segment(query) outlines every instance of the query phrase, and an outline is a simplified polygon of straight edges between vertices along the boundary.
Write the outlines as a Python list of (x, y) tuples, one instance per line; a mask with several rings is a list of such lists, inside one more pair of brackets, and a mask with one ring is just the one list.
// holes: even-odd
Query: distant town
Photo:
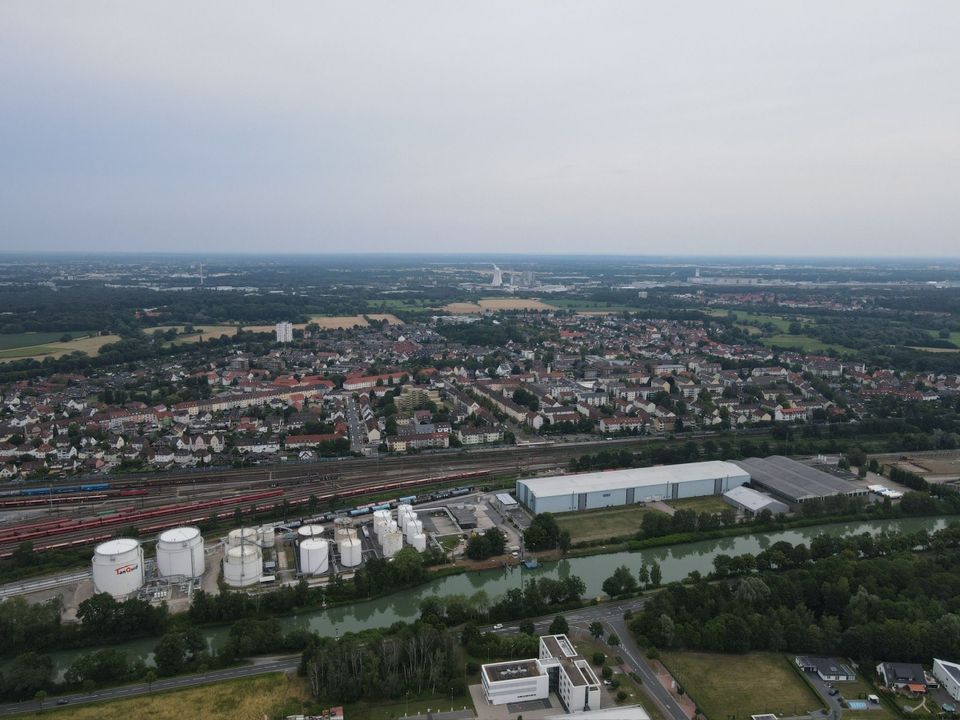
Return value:
[(960, 267), (957, 263), (570, 257), (6, 257), (0, 265), (0, 629), (10, 663), (0, 670), (0, 715), (44, 710), (49, 705), (127, 707), (163, 690), (173, 706), (236, 701), (247, 717), (453, 720), (569, 717), (647, 720), (954, 717), (960, 696), (960, 620), (956, 614), (960, 497)]

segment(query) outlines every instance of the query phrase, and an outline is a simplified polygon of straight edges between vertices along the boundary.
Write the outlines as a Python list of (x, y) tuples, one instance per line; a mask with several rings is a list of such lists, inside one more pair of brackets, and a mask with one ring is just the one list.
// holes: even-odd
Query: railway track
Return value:
[[(73, 518), (81, 525), (67, 523), (35, 537), (24, 538), (24, 532), (16, 532), (29, 522), (0, 527), (0, 558), (9, 556), (19, 543), (29, 539), (37, 550), (87, 545), (111, 537), (118, 528), (134, 526), (144, 535), (177, 525), (207, 521), (215, 513), (219, 520), (229, 520), (238, 509), (249, 510), (252, 503), (258, 512), (272, 510), (275, 505), (285, 503), (294, 510), (316, 496), (321, 502), (333, 499), (454, 481), (465, 474), (482, 472), (487, 476), (525, 472), (535, 473), (563, 470), (571, 458), (602, 449), (627, 449), (663, 439), (646, 437), (608, 441), (502, 448), (476, 451), (382, 458), (354, 458), (316, 463), (251, 469), (234, 469), (165, 476), (124, 477), (110, 480), (116, 488), (148, 489), (148, 494), (135, 498), (139, 513), (118, 513), (108, 522), (83, 523), (94, 504), (79, 505)], [(713, 433), (685, 435), (683, 441), (713, 437)], [(248, 496), (277, 490), (275, 495), (251, 501)], [(180, 504), (182, 508), (156, 512), (171, 503)], [(248, 493), (231, 498), (228, 493), (240, 491)]]

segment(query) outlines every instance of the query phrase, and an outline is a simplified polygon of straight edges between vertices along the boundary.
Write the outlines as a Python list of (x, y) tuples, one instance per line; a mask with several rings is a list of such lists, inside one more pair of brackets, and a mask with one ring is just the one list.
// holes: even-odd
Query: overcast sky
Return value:
[(321, 2), (173, 2), (4, 0), (0, 5), (0, 250), (135, 250), (281, 252), (400, 251), (910, 255), (960, 255), (960, 6), (956, 0), (747, 2), (457, 1)]

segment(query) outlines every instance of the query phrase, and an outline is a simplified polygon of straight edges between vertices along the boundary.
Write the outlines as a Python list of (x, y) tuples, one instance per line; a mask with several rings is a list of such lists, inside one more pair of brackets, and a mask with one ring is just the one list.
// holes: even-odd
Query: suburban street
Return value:
[[(202, 674), (185, 675), (166, 679), (158, 679), (150, 687), (145, 683), (134, 684), (99, 690), (89, 694), (80, 693), (51, 697), (44, 702), (43, 708), (54, 708), (58, 701), (67, 700), (67, 705), (73, 705), (121, 699), (157, 692), (188, 688), (211, 683), (248, 677), (276, 672), (296, 671), (300, 662), (300, 655), (286, 657), (265, 659), (250, 665), (213, 671)], [(0, 716), (8, 716), (41, 710), (39, 702), (31, 701), (0, 705)]]

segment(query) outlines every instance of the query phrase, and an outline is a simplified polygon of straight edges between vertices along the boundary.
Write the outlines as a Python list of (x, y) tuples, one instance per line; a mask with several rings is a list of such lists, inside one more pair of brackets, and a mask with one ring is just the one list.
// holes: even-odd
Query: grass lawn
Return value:
[(743, 655), (730, 655), (684, 652), (662, 653), (662, 659), (679, 683), (704, 712), (709, 720), (724, 720), (730, 716), (747, 717), (753, 714), (772, 713), (791, 716), (803, 715), (816, 708), (824, 707), (820, 699), (789, 664), (789, 660), (784, 655), (773, 653), (751, 653)]
[(560, 514), (555, 516), (560, 529), (570, 531), (572, 542), (599, 540), (614, 537), (624, 537), (632, 535), (640, 530), (643, 515), (660, 511), (637, 505), (630, 505), (579, 512)]
[(290, 714), (303, 712), (303, 704), (310, 696), (304, 679), (277, 674), (272, 674), (253, 678), (212, 684), (195, 688), (88, 705), (58, 708), (54, 705), (55, 699), (48, 700), (50, 707), (41, 713), (20, 716), (29, 720), (52, 718), (59, 720), (128, 720), (129, 716), (148, 717), (152, 720), (182, 720), (186, 718), (202, 718), (206, 720), (259, 720), (263, 717), (270, 717), (281, 711)]
[(702, 497), (698, 497), (666, 501), (668, 505), (677, 509), (691, 509), (698, 512), (718, 513), (727, 509), (732, 509), (732, 506), (723, 501), (719, 496), (706, 496)]
[(406, 700), (388, 701), (361, 701), (344, 705), (344, 717), (353, 720), (385, 720), (404, 717), (406, 715), (426, 714), (428, 710), (435, 712), (447, 712), (451, 710), (474, 709), (473, 702), (468, 692), (464, 695), (457, 695), (452, 698), (448, 695), (439, 695), (422, 698), (411, 698), (408, 703)]

